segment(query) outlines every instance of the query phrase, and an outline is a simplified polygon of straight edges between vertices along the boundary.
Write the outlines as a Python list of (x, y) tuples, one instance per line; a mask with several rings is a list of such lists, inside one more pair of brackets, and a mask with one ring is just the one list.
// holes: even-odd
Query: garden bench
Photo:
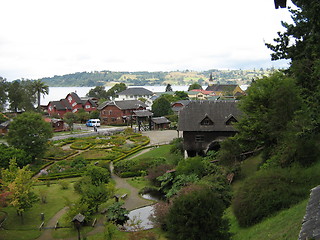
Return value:
[(59, 224), (59, 222), (57, 221), (54, 228), (56, 230), (58, 228)]
[(92, 227), (94, 227), (97, 221), (97, 218), (95, 218), (92, 224)]
[(127, 194), (123, 194), (121, 197), (121, 199), (125, 199), (127, 196)]
[(40, 232), (41, 231), (44, 225), (44, 220), (39, 227)]

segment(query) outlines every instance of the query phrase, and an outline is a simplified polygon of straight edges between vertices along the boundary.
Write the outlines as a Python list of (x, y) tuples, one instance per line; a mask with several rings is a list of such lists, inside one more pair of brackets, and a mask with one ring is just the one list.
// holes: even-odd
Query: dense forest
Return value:
[(195, 82), (202, 84), (206, 84), (211, 74), (215, 83), (228, 84), (249, 84), (254, 79), (269, 75), (274, 69), (261, 69), (247, 70), (220, 70), (214, 69), (200, 72), (187, 70), (183, 71), (165, 72), (149, 72), (145, 71), (137, 72), (123, 72), (107, 71), (79, 72), (60, 76), (56, 75), (54, 77), (42, 78), (41, 80), (49, 86), (52, 87), (81, 86), (89, 86), (87, 87), (98, 86), (113, 85), (118, 82), (122, 82), (128, 85), (144, 86), (145, 85), (164, 85), (168, 84), (175, 85), (189, 85)]

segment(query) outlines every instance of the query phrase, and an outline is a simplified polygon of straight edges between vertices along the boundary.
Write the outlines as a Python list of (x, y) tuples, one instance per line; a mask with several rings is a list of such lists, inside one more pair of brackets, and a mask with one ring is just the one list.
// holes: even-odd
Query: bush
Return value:
[(124, 172), (120, 174), (120, 177), (123, 178), (137, 177), (143, 175), (143, 172), (139, 171), (137, 172)]
[(62, 190), (64, 190), (68, 189), (70, 184), (69, 183), (69, 182), (62, 180), (58, 182), (60, 183), (59, 184)]
[(157, 186), (160, 186), (160, 182), (156, 179), (161, 176), (169, 170), (173, 169), (174, 166), (173, 165), (165, 164), (160, 164), (162, 165), (155, 166), (147, 170), (148, 174), (146, 177), (151, 183)]
[(320, 170), (316, 168), (316, 170), (310, 169), (308, 170), (297, 167), (290, 169), (277, 169), (261, 170), (252, 177), (246, 180), (235, 195), (233, 202), (233, 211), (239, 223), (239, 225), (243, 227), (250, 226), (259, 222), (266, 217), (267, 217), (282, 209), (288, 208), (293, 205), (304, 199), (308, 196), (310, 188), (311, 188), (318, 184), (319, 178), (317, 173), (315, 172)]
[(115, 163), (114, 165), (114, 169), (115, 173), (119, 174), (119, 175), (123, 173), (124, 172), (138, 172), (142, 171), (146, 172), (148, 168), (162, 164), (166, 162), (166, 159), (162, 158), (144, 158), (142, 159), (129, 159), (120, 161)]
[[(179, 194), (173, 201), (172, 206), (170, 206), (167, 216), (165, 218), (165, 222), (169, 235), (169, 239), (179, 240), (192, 239), (202, 240), (215, 239), (223, 240), (226, 239), (230, 239), (228, 220), (222, 217), (226, 206), (216, 193), (209, 188), (205, 187), (198, 189), (195, 186), (194, 190), (190, 190), (183, 194)], [(159, 223), (162, 224), (161, 217)], [(164, 205), (164, 212), (166, 210)]]
[(32, 162), (33, 159), (23, 150), (8, 146), (4, 144), (0, 144), (0, 153), (1, 159), (0, 164), (0, 168), (7, 168), (9, 167), (9, 163), (12, 158), (15, 158), (16, 160), (17, 165), (20, 167), (22, 167)]
[(174, 139), (170, 142), (170, 146), (171, 144), (172, 146), (170, 150), (171, 153), (180, 154), (182, 155), (184, 153), (183, 142), (183, 138), (176, 138)]

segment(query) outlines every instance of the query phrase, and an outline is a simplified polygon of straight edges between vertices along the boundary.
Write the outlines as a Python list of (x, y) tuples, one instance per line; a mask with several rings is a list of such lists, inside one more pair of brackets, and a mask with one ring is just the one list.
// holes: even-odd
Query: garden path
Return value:
[[(56, 223), (60, 218), (61, 217), (67, 212), (68, 208), (69, 207), (65, 207), (59, 211), (49, 220), (47, 224), (45, 224), (45, 227), (54, 227)], [(43, 233), (35, 240), (48, 240), (55, 239), (52, 236), (51, 232), (55, 230), (53, 229), (45, 229), (41, 232)]]
[[(142, 198), (139, 193), (139, 189), (133, 187), (127, 183), (125, 179), (119, 177), (112, 173), (111, 176), (116, 183), (116, 188), (122, 188), (129, 189), (130, 193), (125, 200), (124, 208), (131, 210), (152, 204), (154, 202)], [(177, 131), (173, 130), (166, 131), (155, 131), (143, 132), (142, 134), (150, 138), (150, 145), (155, 145), (159, 144), (159, 145), (170, 142), (172, 140), (177, 137)], [(66, 207), (57, 212), (56, 215), (51, 219), (50, 219), (46, 226), (54, 226), (55, 222), (67, 211)], [(85, 235), (88, 236), (93, 235), (100, 232), (103, 232), (104, 228), (103, 223), (104, 219), (101, 218), (96, 227), (90, 232)], [(54, 240), (51, 234), (52, 229), (47, 229), (42, 232), (40, 237), (35, 240)], [(72, 240), (77, 239), (75, 236), (74, 238), (64, 239), (67, 240)], [(111, 164), (111, 171), (113, 170), (113, 166)]]

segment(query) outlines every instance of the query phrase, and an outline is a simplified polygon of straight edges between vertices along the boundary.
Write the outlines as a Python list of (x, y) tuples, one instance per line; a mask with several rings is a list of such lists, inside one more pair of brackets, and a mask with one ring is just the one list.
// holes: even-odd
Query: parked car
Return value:
[(100, 127), (100, 119), (90, 119), (86, 122), (86, 126), (89, 127)]

